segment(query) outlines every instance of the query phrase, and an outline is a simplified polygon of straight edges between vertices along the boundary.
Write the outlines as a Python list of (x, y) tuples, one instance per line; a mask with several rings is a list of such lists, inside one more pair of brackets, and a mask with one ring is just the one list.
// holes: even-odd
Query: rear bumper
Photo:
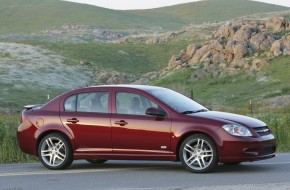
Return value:
[(25, 153), (37, 156), (37, 153), (35, 133), (37, 129), (35, 126), (31, 125), (31, 124), (28, 120), (24, 120), (20, 125), (18, 128), (17, 135), (17, 137), (18, 145), (21, 151)]

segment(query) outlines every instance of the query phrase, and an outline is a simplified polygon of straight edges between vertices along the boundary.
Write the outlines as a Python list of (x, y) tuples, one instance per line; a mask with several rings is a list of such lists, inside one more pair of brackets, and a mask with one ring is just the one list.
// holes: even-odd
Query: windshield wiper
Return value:
[(199, 109), (201, 110), (193, 111), (186, 111), (180, 113), (182, 114), (189, 114), (201, 112), (206, 112), (209, 110), (205, 109)]

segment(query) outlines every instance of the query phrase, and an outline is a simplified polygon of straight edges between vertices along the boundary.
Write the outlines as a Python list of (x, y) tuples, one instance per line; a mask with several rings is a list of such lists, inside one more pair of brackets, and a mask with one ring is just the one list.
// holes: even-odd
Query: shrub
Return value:
[(6, 163), (12, 163), (29, 162), (35, 159), (33, 157), (22, 153), (19, 149), (17, 143), (16, 133), (18, 125), (18, 121), (19, 117), (16, 115), (0, 115), (0, 162), (1, 164)]
[(262, 113), (264, 114), (260, 114), (250, 115), (253, 117), (261, 120), (265, 122), (274, 134), (276, 138), (277, 148), (278, 151), (283, 152), (290, 151), (290, 124), (289, 126), (290, 121), (290, 117), (289, 113), (283, 113), (285, 114), (279, 113)]

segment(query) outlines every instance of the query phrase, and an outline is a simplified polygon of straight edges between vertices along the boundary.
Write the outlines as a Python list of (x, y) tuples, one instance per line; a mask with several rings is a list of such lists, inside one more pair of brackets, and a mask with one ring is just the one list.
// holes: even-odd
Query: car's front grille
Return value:
[(253, 128), (258, 135), (261, 136), (265, 136), (271, 134), (271, 131), (267, 128), (269, 127), (265, 126), (263, 127), (259, 127)]
[(276, 147), (274, 146), (268, 146), (270, 147), (266, 147), (261, 150), (261, 155), (267, 155), (275, 153), (276, 149)]

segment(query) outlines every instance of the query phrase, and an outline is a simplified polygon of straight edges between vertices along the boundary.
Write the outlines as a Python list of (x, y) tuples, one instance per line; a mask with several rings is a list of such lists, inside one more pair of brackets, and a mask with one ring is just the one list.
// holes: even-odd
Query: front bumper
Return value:
[(224, 138), (223, 139), (222, 144), (218, 146), (219, 156), (219, 161), (222, 163), (239, 162), (243, 162), (254, 161), (272, 158), (276, 156), (276, 148), (275, 137), (271, 134), (261, 137), (236, 137), (225, 133), (224, 131), (218, 130)]

